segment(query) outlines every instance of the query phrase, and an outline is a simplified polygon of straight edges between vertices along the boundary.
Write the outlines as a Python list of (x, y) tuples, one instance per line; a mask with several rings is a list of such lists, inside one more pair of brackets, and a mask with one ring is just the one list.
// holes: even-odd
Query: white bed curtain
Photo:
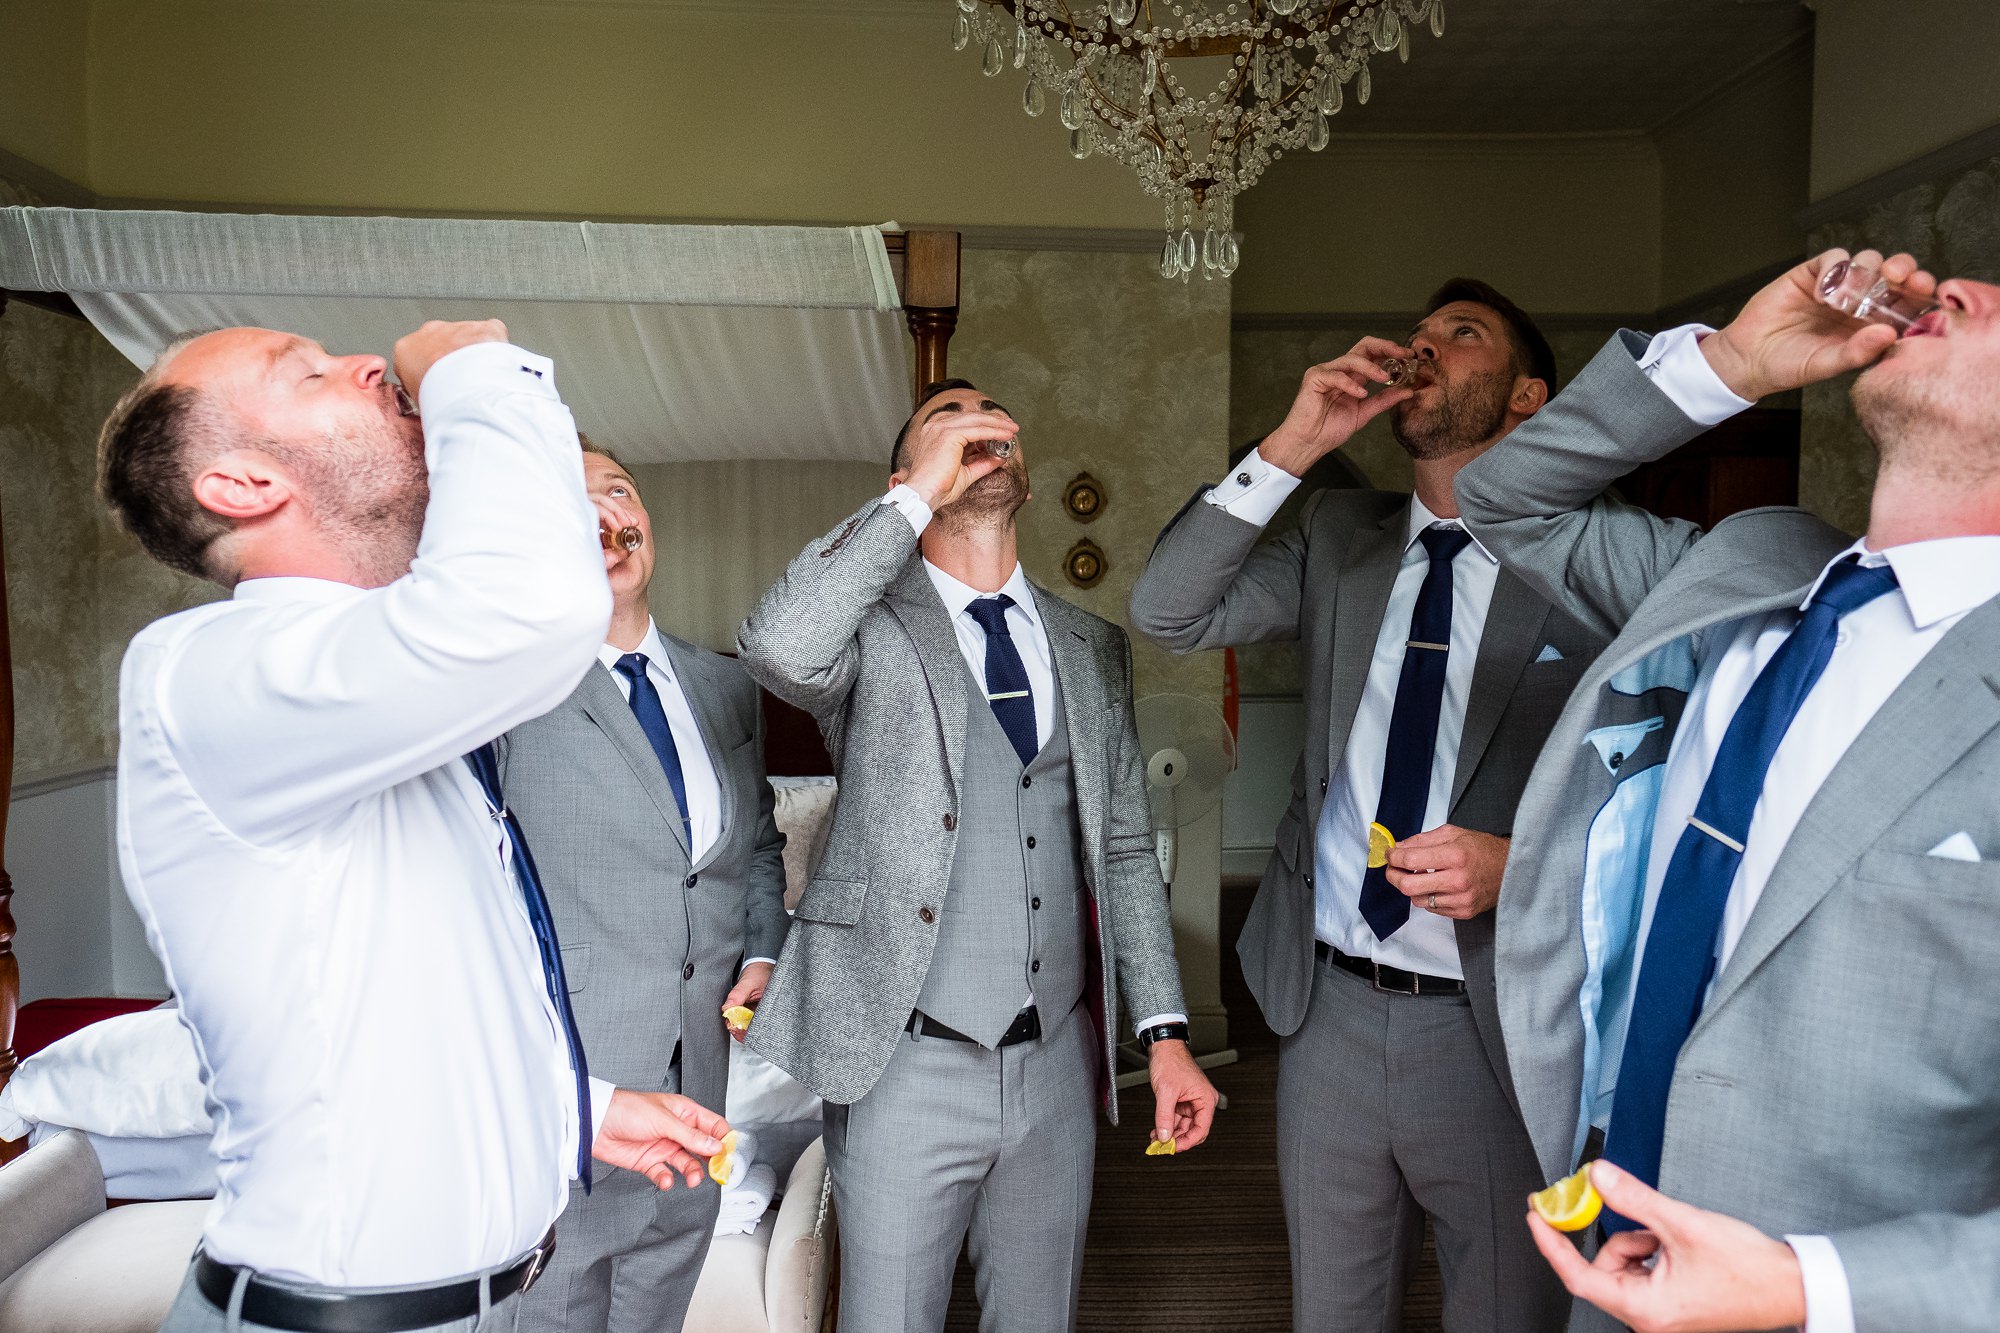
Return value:
[(634, 464), (763, 459), (877, 462), (907, 411), (910, 356), (884, 240), (876, 228), (734, 227), (361, 217), (309, 217), (16, 207), (0, 209), (0, 288), (68, 292), (97, 328), (135, 364), (144, 365), (178, 331), (250, 323), (306, 334), (333, 350), (390, 352), (394, 339), (426, 319), (501, 318), (517, 342), (555, 358), (559, 388), (584, 430)]

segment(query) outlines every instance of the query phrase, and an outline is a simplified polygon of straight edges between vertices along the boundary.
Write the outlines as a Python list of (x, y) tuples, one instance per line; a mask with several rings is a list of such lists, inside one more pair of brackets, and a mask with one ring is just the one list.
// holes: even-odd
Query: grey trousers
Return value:
[(520, 1297), (519, 1330), (530, 1333), (679, 1333), (710, 1245), (719, 1205), (719, 1188), (707, 1180), (691, 1190), (682, 1182), (663, 1192), (638, 1172), (606, 1168), (588, 1195), (572, 1184), (569, 1204), (557, 1223), (557, 1246), (549, 1265), (533, 1287)]
[[(191, 1264), (182, 1286), (159, 1333), (281, 1333), (266, 1325), (251, 1322), (216, 1308), (196, 1286), (193, 1268)], [(419, 1333), (514, 1333), (520, 1300), (518, 1294), (495, 1305), (482, 1317), (473, 1317), (427, 1327)]]
[(876, 1086), (851, 1106), (826, 1105), (825, 1141), (840, 1234), (840, 1333), (934, 1333), (943, 1326), (957, 1257), (969, 1234), (983, 1333), (1062, 1333), (1074, 1327), (1095, 1155), (1095, 1050), (1088, 1009), (1080, 1005), (1041, 1039), (993, 1051), (968, 1043), (905, 1035)]
[(1383, 995), (1362, 978), (1316, 963), (1309, 1009), (1300, 1030), (1281, 1041), (1277, 1110), (1279, 1176), (1290, 1242), (1295, 1333), (1398, 1333), (1403, 1301), (1421, 1246), (1424, 1216), (1430, 1215), (1444, 1284), (1443, 1326), (1447, 1333), (1545, 1333), (1565, 1327), (1571, 1300), (1537, 1251), (1524, 1221), (1526, 1194), (1544, 1185), (1528, 1135), (1506, 1100), (1463, 997)]

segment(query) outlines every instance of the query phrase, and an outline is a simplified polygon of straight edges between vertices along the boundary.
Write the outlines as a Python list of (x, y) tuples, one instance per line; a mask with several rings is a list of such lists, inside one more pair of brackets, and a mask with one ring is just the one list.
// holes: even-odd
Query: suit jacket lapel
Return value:
[(1463, 795), (1521, 675), (1537, 645), (1550, 607), (1511, 571), (1501, 569), (1482, 631), (1465, 713), (1451, 797), (1453, 806)]
[(1377, 636), (1407, 544), (1409, 509), (1407, 503), (1384, 518), (1376, 528), (1359, 530), (1351, 541), (1347, 557), (1342, 566), (1336, 595), (1342, 629), (1335, 629), (1329, 660), (1328, 773), (1338, 772), (1371, 666)]
[(904, 570), (889, 589), (885, 601), (910, 636), (932, 697), (955, 792), (963, 783), (967, 700), (967, 670), (950, 617), (923, 567), (920, 554), (913, 554)]
[(1859, 855), (1880, 838), (1926, 790), (2000, 722), (2000, 673), (1991, 665), (2000, 658), (2000, 600), (1974, 611), (1935, 646), (1876, 713), (1815, 795), (1786, 844), (1703, 1013), (1705, 1023), (1821, 901)]
[(734, 785), (725, 766), (728, 753), (717, 739), (732, 734), (724, 708), (725, 698), (722, 687), (699, 657), (680, 641), (663, 634), (661, 638), (672, 670), (693, 713), (720, 793), (720, 820), (717, 836), (694, 869), (701, 870), (720, 852), (733, 827), (736, 816)]
[(609, 672), (597, 665), (587, 672), (576, 695), (586, 716), (605, 733), (629, 764), (640, 786), (657, 807), (686, 858), (693, 860), (680, 812), (659, 759), (645, 735), (624, 696)]
[(1075, 611), (1067, 603), (1038, 587), (1032, 587), (1050, 646), (1055, 675), (1062, 695), (1083, 846), (1087, 849), (1101, 848), (1109, 785), (1108, 750), (1105, 724), (1111, 714), (1102, 674), (1089, 638), (1077, 627)]

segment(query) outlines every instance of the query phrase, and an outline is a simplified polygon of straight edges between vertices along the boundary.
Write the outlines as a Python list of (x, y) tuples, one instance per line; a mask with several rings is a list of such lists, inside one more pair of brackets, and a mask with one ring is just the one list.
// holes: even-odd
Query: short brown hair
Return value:
[(198, 334), (172, 339), (143, 377), (117, 401), (101, 429), (98, 445), (98, 490), (118, 522), (154, 560), (199, 578), (215, 578), (207, 556), (214, 542), (234, 529), (233, 522), (201, 506), (192, 489), (198, 458), (237, 443), (225, 411), (195, 387), (159, 383), (159, 374), (169, 359)]
[(1494, 310), (1503, 320), (1513, 350), (1515, 373), (1544, 381), (1549, 396), (1553, 397), (1559, 388), (1555, 357), (1547, 340), (1531, 318), (1515, 303), (1491, 285), (1479, 279), (1459, 277), (1449, 280), (1432, 295), (1424, 308), (1427, 316), (1454, 302), (1467, 302), (1484, 305)]

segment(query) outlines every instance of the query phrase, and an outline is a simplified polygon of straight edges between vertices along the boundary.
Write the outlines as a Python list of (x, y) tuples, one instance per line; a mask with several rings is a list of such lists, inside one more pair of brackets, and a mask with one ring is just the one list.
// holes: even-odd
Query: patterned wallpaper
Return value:
[[(94, 444), (98, 427), (117, 395), (136, 377), (132, 367), (85, 323), (13, 302), (0, 319), (0, 514), (4, 514), (6, 574), (16, 701), (16, 780), (29, 782), (43, 773), (111, 760), (116, 753), (116, 675), (126, 644), (137, 629), (160, 615), (209, 599), (214, 590), (154, 565), (113, 524), (94, 496)], [(0, 177), (0, 204), (40, 202), (27, 191)]]
[[(2000, 158), (1993, 158), (1898, 193), (1853, 216), (1821, 226), (1811, 235), (1811, 253), (1838, 245), (1852, 250), (1870, 246), (1889, 252), (1908, 250), (1939, 276), (1963, 276), (1990, 282), (2000, 281)], [(1876, 466), (1875, 448), (1859, 424), (1849, 401), (1850, 376), (1805, 390), (1802, 428), (1801, 503), (1847, 531), (1858, 533), (1865, 529)]]

